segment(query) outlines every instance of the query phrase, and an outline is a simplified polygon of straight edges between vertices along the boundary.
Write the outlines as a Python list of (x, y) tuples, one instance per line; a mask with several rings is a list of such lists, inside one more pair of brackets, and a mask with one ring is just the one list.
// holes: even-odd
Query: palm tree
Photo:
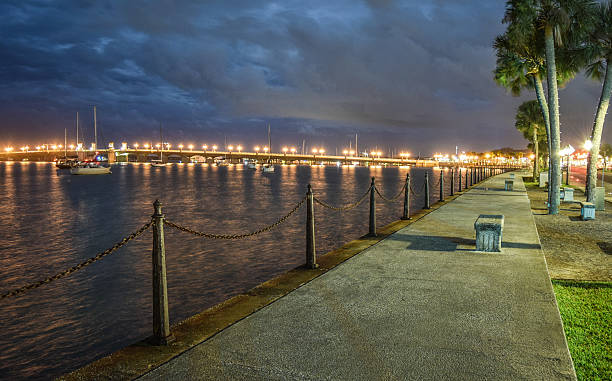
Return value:
[(522, 103), (517, 110), (515, 126), (518, 130), (522, 132), (524, 136), (527, 140), (532, 141), (529, 148), (533, 149), (535, 155), (533, 171), (534, 182), (539, 172), (539, 164), (542, 153), (539, 149), (543, 148), (546, 152), (547, 140), (544, 135), (545, 131), (545, 121), (542, 114), (539, 102), (535, 100)]
[(585, 191), (588, 202), (593, 202), (595, 194), (595, 189), (597, 182), (597, 164), (605, 118), (609, 104), (612, 90), (612, 70), (609, 70), (609, 63), (612, 58), (612, 4), (609, 0), (605, 2), (598, 4), (594, 12), (593, 23), (585, 42), (579, 51), (583, 54), (577, 55), (582, 57), (586, 68), (585, 73), (590, 77), (599, 81), (603, 81), (602, 91), (600, 97), (594, 121), (590, 138), (592, 145), (588, 157), (586, 187)]
[(521, 40), (527, 39), (536, 30), (543, 34), (544, 38), (548, 91), (548, 104), (550, 123), (550, 146), (551, 178), (549, 178), (549, 214), (559, 214), (561, 177), (560, 148), (560, 131), (559, 110), (555, 45), (562, 46), (564, 38), (573, 33), (577, 35), (588, 23), (590, 11), (594, 4), (593, 0), (507, 0), (506, 12), (503, 22), (508, 23), (510, 35)]

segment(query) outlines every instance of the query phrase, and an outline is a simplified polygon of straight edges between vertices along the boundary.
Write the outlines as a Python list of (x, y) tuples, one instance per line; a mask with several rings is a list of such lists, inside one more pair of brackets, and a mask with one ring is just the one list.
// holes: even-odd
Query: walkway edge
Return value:
[(154, 346), (149, 344), (147, 339), (128, 346), (72, 372), (58, 377), (58, 380), (130, 380), (140, 377), (210, 338), (220, 332), (330, 270), (356, 255), (375, 245), (389, 236), (454, 200), (482, 183), (482, 181), (452, 196), (448, 196), (444, 201), (432, 204), (430, 209), (420, 211), (409, 220), (399, 220), (391, 223), (380, 229), (376, 237), (363, 236), (317, 258), (318, 268), (313, 270), (300, 267), (291, 270), (265, 282), (242, 294), (237, 295), (205, 310), (175, 325), (170, 329), (177, 340), (167, 346)]

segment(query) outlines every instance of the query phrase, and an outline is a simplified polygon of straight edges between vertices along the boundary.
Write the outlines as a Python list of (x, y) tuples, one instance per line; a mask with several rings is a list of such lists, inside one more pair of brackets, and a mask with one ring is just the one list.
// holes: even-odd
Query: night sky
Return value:
[[(78, 110), (87, 141), (93, 140), (92, 105), (97, 105), (101, 141), (132, 142), (158, 139), (160, 121), (169, 142), (189, 144), (240, 143), (248, 147), (266, 140), (266, 124), (271, 123), (275, 150), (284, 145), (325, 146), (328, 152), (348, 147), (348, 141), (358, 132), (360, 147), (406, 150), (428, 156), (432, 151), (485, 150), (510, 146), (524, 149), (527, 143), (514, 128), (515, 108), (523, 101), (536, 97), (529, 93), (515, 99), (491, 80), (496, 58), (491, 43), (506, 28), (501, 23), (506, 2), (501, 0), (365, 1), (354, 0), (212, 1), (60, 1), (2, 1), (0, 10), (0, 146), (63, 141), (64, 128), (69, 128), (69, 138), (74, 139), (75, 114)], [(563, 143), (576, 146), (588, 136), (602, 85), (579, 75), (560, 94)], [(604, 141), (612, 142), (611, 128), (605, 127)]]

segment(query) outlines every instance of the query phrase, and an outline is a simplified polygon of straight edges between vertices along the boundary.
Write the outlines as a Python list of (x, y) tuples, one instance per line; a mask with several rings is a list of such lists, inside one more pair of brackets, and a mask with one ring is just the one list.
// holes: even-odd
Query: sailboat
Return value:
[(163, 143), (162, 130), (162, 126), (160, 122), (160, 139), (161, 143), (160, 150), (160, 159), (155, 159), (151, 160), (151, 166), (154, 167), (164, 167), (168, 164), (163, 162)]
[[(107, 174), (111, 174), (110, 167), (105, 167), (96, 162), (87, 162), (71, 168), (69, 172), (73, 175), (92, 175)], [(95, 105), (93, 109), (94, 115), (94, 148), (97, 149), (97, 128), (96, 109)], [(65, 139), (66, 137), (66, 131), (65, 133)]]
[[(265, 173), (271, 173), (275, 171), (274, 165), (270, 163), (270, 155), (268, 158), (268, 162), (262, 165), (262, 171)], [(271, 154), (271, 139), (270, 126), (268, 123), (268, 143), (269, 151)]]
[(69, 169), (74, 167), (78, 165), (78, 160), (73, 158), (68, 158), (67, 153), (67, 131), (65, 128), (64, 154), (64, 157), (57, 160), (56, 165), (57, 168), (62, 169)]

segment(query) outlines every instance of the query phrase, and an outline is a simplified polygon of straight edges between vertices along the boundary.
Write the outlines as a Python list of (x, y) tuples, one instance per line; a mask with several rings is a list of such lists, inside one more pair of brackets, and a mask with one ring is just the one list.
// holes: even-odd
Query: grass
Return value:
[(612, 380), (612, 282), (584, 282), (553, 280), (553, 287), (563, 322), (569, 348), (576, 370), (578, 380)]

